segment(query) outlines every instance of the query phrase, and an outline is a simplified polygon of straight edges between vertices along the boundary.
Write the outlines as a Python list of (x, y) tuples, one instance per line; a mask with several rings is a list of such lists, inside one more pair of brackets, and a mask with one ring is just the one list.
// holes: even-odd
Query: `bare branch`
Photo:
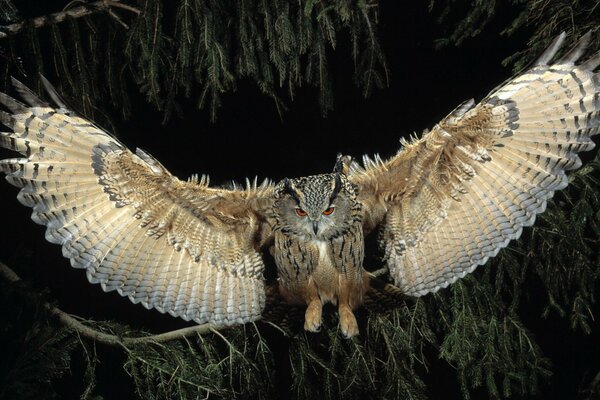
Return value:
[[(217, 327), (211, 324), (206, 324), (189, 327), (154, 335), (137, 337), (122, 337), (97, 330), (81, 322), (78, 317), (73, 316), (50, 304), (46, 303), (45, 305), (51, 315), (55, 317), (64, 325), (74, 330), (81, 336), (109, 346), (120, 347), (126, 347), (139, 344), (152, 342), (156, 343), (169, 341), (192, 335), (199, 335), (209, 332), (213, 332), (217, 329), (224, 329), (224, 327)], [(12, 283), (22, 280), (13, 270), (0, 261), (0, 277)]]
[(116, 13), (109, 9), (108, 12), (111, 17), (120, 24), (127, 30), (129, 30), (129, 27)]
[[(142, 12), (138, 9), (133, 7), (113, 0), (99, 0), (94, 2), (74, 7), (55, 13), (50, 14), (45, 16), (41, 16), (28, 21), (23, 21), (4, 26), (0, 26), (0, 40), (10, 35), (16, 34), (23, 30), (27, 24), (33, 24), (33, 28), (38, 28), (53, 24), (62, 22), (69, 18), (80, 18), (94, 13), (107, 11), (112, 14), (111, 8), (118, 8), (138, 14)], [(122, 25), (124, 24), (117, 18)]]
[(106, 0), (103, 1), (110, 7), (119, 8), (133, 12), (140, 15), (141, 11), (140, 10), (131, 6), (124, 4), (123, 4), (118, 1)]
[(7, 281), (13, 283), (21, 280), (21, 279), (14, 271), (4, 264), (4, 263), (0, 262), (0, 276), (6, 280)]

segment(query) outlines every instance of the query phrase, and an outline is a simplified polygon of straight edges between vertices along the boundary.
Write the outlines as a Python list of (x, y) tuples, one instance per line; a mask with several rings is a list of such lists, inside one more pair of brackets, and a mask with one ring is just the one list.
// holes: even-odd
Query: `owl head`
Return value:
[(292, 179), (285, 179), (278, 183), (275, 193), (274, 212), (277, 223), (276, 229), (280, 229), (286, 234), (303, 236), (307, 239), (331, 239), (343, 235), (356, 222), (360, 220), (360, 205), (356, 199), (356, 189), (347, 179), (344, 173), (336, 172), (329, 174), (324, 174)]

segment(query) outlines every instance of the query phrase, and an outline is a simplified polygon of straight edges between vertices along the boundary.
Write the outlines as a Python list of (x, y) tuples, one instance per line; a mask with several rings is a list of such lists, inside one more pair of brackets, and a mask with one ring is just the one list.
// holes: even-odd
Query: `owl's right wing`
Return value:
[(545, 210), (547, 200), (558, 190), (568, 185), (565, 171), (580, 167), (578, 152), (593, 149), (594, 143), (590, 137), (600, 132), (600, 73), (594, 71), (600, 63), (600, 53), (580, 64), (575, 64), (585, 51), (590, 38), (589, 33), (581, 38), (580, 43), (559, 60), (549, 64), (564, 39), (564, 34), (559, 36), (533, 67), (503, 84), (475, 106), (472, 100), (463, 104), (441, 121), (418, 141), (407, 143), (397, 155), (387, 160), (366, 161), (364, 167), (352, 165), (348, 179), (359, 187), (359, 198), (365, 209), (364, 225), (367, 231), (381, 226), (380, 241), (390, 273), (399, 287), (408, 295), (419, 296), (445, 287), (494, 256), (513, 239), (519, 237), (523, 227), (532, 225), (537, 214)]
[(42, 101), (16, 80), (14, 85), (28, 105), (23, 104), (0, 92), (0, 102), (10, 113), (0, 111), (0, 122), (13, 131), (0, 133), (0, 146), (20, 152), (26, 158), (0, 159), (0, 171), (5, 172), (7, 181), (21, 189), (17, 197), (22, 204), (33, 208), (32, 220), (47, 227), (46, 240), (62, 245), (63, 256), (69, 258), (73, 267), (85, 269), (90, 282), (100, 284), (105, 291), (116, 291), (134, 302), (187, 320), (218, 325), (229, 325), (258, 319), (265, 305), (264, 266), (259, 250), (270, 237), (269, 211), (273, 186), (269, 183), (250, 185), (246, 190), (209, 188), (206, 180), (183, 182), (174, 177), (157, 161), (140, 149), (134, 154), (117, 140), (85, 119), (76, 116), (66, 109), (52, 88), (47, 84), (48, 93), (60, 108), (55, 108)]

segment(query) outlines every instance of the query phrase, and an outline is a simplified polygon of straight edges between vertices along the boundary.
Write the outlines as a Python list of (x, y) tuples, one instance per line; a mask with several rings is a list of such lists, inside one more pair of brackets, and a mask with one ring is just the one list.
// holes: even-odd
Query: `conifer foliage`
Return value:
[[(459, 45), (480, 34), (492, 23), (497, 23), (500, 27), (500, 34), (510, 36), (524, 29), (531, 31), (528, 47), (516, 53), (504, 60), (504, 65), (513, 65), (515, 71), (521, 70), (545, 48), (546, 43), (550, 40), (561, 30), (572, 32), (584, 32), (597, 30), (600, 17), (600, 8), (596, 0), (546, 0), (530, 1), (516, 0), (504, 1), (492, 0), (442, 1), (430, 0), (429, 7), (433, 9), (442, 8), (438, 13), (438, 22), (447, 23), (450, 28), (446, 37), (440, 38), (435, 42), (440, 47), (448, 45)], [(502, 23), (498, 24), (496, 15), (507, 12), (508, 8), (513, 13), (512, 18), (505, 18)], [(596, 48), (600, 47), (600, 37), (594, 35), (592, 47)], [(459, 18), (454, 18), (455, 22), (448, 23), (456, 13)]]
[[(70, 2), (61, 10), (60, 1), (56, 1), (58, 13), (20, 21), (19, 10), (11, 0), (0, 0), (0, 22), (6, 24), (3, 30), (9, 45), (7, 57), (12, 58), (2, 72), (2, 87), (7, 87), (9, 75), (36, 76), (41, 73), (60, 75), (63, 92), (74, 98), (85, 115), (97, 118), (99, 103), (109, 102), (126, 116), (130, 113), (129, 81), (168, 119), (176, 106), (177, 95), (194, 96), (200, 108), (208, 107), (212, 120), (216, 119), (223, 94), (235, 91), (238, 81), (248, 79), (273, 100), (281, 114), (285, 108), (284, 96), (292, 100), (298, 88), (304, 85), (317, 86), (318, 100), (325, 115), (333, 106), (328, 56), (336, 47), (340, 37), (349, 42), (350, 56), (354, 64), (356, 82), (367, 96), (374, 87), (383, 87), (387, 81), (386, 65), (376, 37), (377, 4), (369, 0), (350, 2), (344, 0), (328, 1), (243, 0), (237, 1), (203, 0), (181, 0), (175, 5), (156, 0)], [(100, 82), (109, 82), (108, 87), (101, 86)]]
[[(447, 289), (418, 299), (407, 298), (402, 305), (382, 315), (358, 311), (361, 337), (346, 341), (339, 332), (335, 313), (325, 313), (324, 329), (318, 334), (306, 334), (301, 328), (302, 310), (290, 310), (288, 320), (258, 322), (222, 330), (208, 329), (167, 341), (119, 322), (86, 321), (63, 314), (44, 291), (17, 278), (1, 261), (20, 273), (29, 261), (16, 253), (0, 257), (0, 399), (80, 397), (86, 399), (114, 398), (115, 389), (121, 396), (146, 399), (247, 398), (381, 398), (418, 399), (439, 398), (437, 377), (451, 378), (462, 398), (530, 398), (547, 388), (557, 367), (541, 349), (539, 327), (528, 326), (528, 321), (564, 321), (574, 333), (598, 336), (598, 298), (600, 291), (600, 155), (595, 156), (570, 177), (568, 189), (557, 193), (535, 225), (483, 267)], [(331, 53), (348, 48), (355, 80), (365, 96), (388, 81), (387, 67), (377, 38), (378, 4), (375, 0), (292, 1), (282, 0), (181, 0), (177, 2), (150, 0), (47, 2), (41, 15), (33, 3), (26, 7), (14, 0), (0, 0), (0, 89), (7, 90), (11, 75), (21, 78), (48, 75), (79, 112), (100, 123), (110, 123), (110, 113), (130, 117), (132, 92), (141, 93), (167, 121), (178, 108), (180, 96), (191, 97), (216, 120), (222, 97), (234, 92), (240, 81), (251, 81), (284, 114), (301, 86), (314, 85), (324, 115), (333, 108)], [(562, 12), (569, 6), (582, 20), (581, 33), (597, 23), (598, 5), (570, 1), (526, 3), (506, 33), (526, 27), (532, 30), (535, 46), (543, 47), (554, 33), (571, 27)], [(468, 7), (466, 16), (442, 42), (455, 44), (480, 33), (497, 10), (498, 2), (456, 1), (441, 16)], [(581, 377), (578, 399), (600, 399), (600, 370)], [(517, 55), (520, 64), (532, 58), (536, 50)], [(554, 10), (551, 28), (540, 17)]]

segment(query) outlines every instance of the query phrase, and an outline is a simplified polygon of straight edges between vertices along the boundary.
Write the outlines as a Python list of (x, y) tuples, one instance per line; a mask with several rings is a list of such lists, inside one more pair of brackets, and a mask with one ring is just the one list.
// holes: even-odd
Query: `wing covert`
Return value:
[(105, 291), (115, 290), (132, 301), (187, 320), (218, 325), (229, 325), (258, 319), (265, 305), (264, 266), (259, 250), (271, 233), (268, 223), (272, 185), (268, 183), (250, 185), (246, 190), (209, 188), (207, 180), (184, 182), (174, 177), (157, 161), (143, 151), (131, 152), (117, 140), (84, 119), (71, 114), (63, 107), (56, 109), (41, 101), (22, 84), (15, 82), (16, 88), (28, 105), (24, 105), (4, 94), (0, 94), (0, 101), (11, 113), (0, 112), (0, 121), (13, 131), (0, 133), (0, 146), (22, 153), (26, 157), (0, 160), (0, 169), (12, 185), (22, 188), (17, 197), (22, 204), (33, 208), (32, 220), (47, 227), (45, 239), (62, 246), (63, 255), (69, 258), (73, 267), (85, 269), (90, 282), (100, 284)]
[(577, 59), (584, 53), (590, 38), (590, 33), (584, 35), (576, 46), (554, 64), (548, 65), (564, 40), (564, 34), (559, 36), (533, 67), (499, 86), (477, 105), (471, 100), (458, 107), (419, 140), (403, 144), (403, 150), (388, 160), (366, 159), (363, 167), (353, 164), (350, 171), (350, 180), (358, 186), (361, 200), (366, 207), (365, 230), (372, 230), (379, 224), (381, 228), (380, 243), (391, 274), (397, 284), (409, 295), (420, 296), (447, 286), (484, 263), (512, 240), (519, 237), (523, 227), (532, 225), (537, 214), (545, 210), (547, 200), (567, 185), (566, 172), (582, 165), (577, 153), (595, 148), (591, 137), (600, 131), (600, 74), (594, 71), (600, 63), (600, 53), (576, 66)]

